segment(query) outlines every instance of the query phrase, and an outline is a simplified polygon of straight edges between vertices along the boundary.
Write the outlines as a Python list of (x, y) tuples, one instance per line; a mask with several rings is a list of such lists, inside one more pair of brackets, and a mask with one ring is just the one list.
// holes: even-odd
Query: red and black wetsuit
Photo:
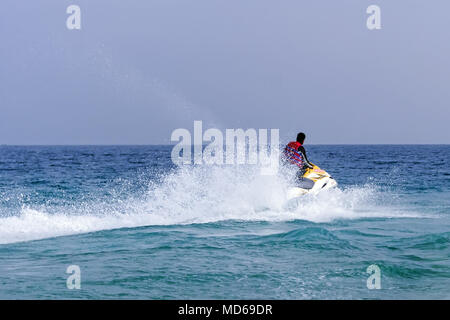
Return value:
[(299, 187), (306, 189), (311, 189), (314, 185), (313, 181), (302, 176), (305, 172), (306, 168), (313, 168), (313, 165), (308, 161), (304, 147), (298, 142), (291, 142), (284, 148), (284, 155), (286, 160), (290, 163), (295, 165), (300, 168), (297, 174), (297, 183)]
[(313, 168), (313, 165), (308, 161), (305, 150), (301, 143), (297, 142), (291, 142), (285, 147), (284, 152), (284, 154), (287, 160), (291, 163), (297, 165), (303, 172), (307, 167), (309, 168)]

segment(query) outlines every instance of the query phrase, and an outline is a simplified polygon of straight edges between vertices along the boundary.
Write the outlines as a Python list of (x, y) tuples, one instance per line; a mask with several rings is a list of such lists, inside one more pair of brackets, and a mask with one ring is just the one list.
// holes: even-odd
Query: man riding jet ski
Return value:
[(294, 142), (290, 142), (285, 148), (283, 153), (286, 161), (291, 164), (296, 165), (299, 169), (296, 175), (296, 187), (292, 188), (288, 191), (288, 199), (295, 198), (305, 194), (316, 194), (324, 189), (328, 189), (337, 185), (337, 182), (326, 172), (315, 165), (308, 161), (303, 144), (306, 136), (303, 132), (297, 134), (297, 140)]

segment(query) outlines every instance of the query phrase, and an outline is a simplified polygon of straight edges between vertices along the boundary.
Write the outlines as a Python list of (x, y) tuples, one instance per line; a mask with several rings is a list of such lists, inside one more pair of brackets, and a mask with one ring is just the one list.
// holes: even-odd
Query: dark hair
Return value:
[(297, 138), (297, 142), (301, 143), (302, 145), (304, 141), (306, 136), (303, 132), (299, 132), (301, 133), (298, 133)]

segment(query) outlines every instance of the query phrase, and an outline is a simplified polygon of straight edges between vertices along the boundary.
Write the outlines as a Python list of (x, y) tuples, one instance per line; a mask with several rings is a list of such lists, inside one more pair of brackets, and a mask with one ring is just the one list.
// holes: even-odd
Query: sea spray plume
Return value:
[[(0, 243), (9, 243), (104, 230), (131, 227), (215, 222), (227, 220), (256, 221), (286, 221), (300, 219), (316, 222), (331, 222), (337, 219), (354, 219), (368, 217), (412, 217), (417, 215), (413, 213), (392, 209), (391, 204), (383, 205), (378, 200), (388, 196), (375, 185), (354, 186), (344, 189), (329, 190), (316, 196), (308, 196), (303, 199), (297, 209), (292, 212), (283, 209), (285, 193), (291, 182), (284, 174), (274, 175), (262, 175), (258, 166), (239, 165), (225, 166), (183, 166), (155, 176), (137, 181), (147, 185), (147, 192), (136, 196), (133, 191), (116, 199), (103, 199), (60, 205), (36, 205), (28, 204), (23, 206), (18, 215), (0, 218)], [(121, 192), (125, 192), (130, 187), (125, 186)]]

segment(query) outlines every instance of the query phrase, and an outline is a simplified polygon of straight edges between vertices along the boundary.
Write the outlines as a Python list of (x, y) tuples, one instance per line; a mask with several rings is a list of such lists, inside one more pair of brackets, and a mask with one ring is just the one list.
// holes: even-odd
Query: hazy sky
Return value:
[[(178, 127), (192, 130), (194, 120), (203, 120), (205, 128), (279, 128), (282, 139), (293, 137), (300, 130), (307, 133), (309, 143), (450, 143), (450, 1), (380, 0), (320, 0), (312, 1), (290, 0), (70, 0), (3, 0), (0, 12), (0, 144), (157, 144), (170, 142), (171, 132)], [(372, 4), (380, 5), (382, 29), (371, 31), (366, 28), (366, 8)], [(81, 30), (68, 30), (66, 9), (71, 3), (81, 7)]]

